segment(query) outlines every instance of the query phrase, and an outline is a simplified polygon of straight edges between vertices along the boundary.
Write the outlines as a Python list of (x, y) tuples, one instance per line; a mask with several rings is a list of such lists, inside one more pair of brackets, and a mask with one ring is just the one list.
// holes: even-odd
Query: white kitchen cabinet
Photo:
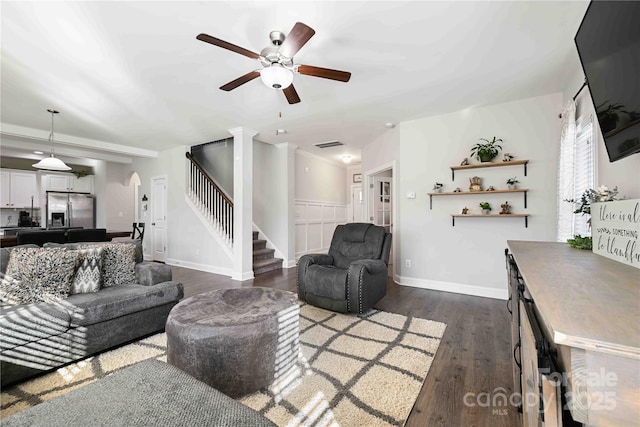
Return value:
[(73, 191), (78, 192), (89, 193), (93, 193), (93, 188), (94, 180), (93, 176), (87, 176), (79, 178), (72, 176), (72, 185)]
[(76, 177), (72, 174), (47, 174), (44, 179), (45, 185), (45, 191), (80, 192), (89, 193), (93, 193), (93, 176), (87, 176), (79, 178)]
[(32, 206), (32, 201), (34, 207), (38, 207), (37, 184), (36, 176), (35, 172), (23, 171), (1, 170), (1, 182), (0, 207), (5, 208), (27, 208)]

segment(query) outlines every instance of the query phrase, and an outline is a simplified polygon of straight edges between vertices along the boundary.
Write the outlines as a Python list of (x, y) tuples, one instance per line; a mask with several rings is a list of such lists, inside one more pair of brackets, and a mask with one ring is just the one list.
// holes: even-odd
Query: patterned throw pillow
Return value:
[(86, 248), (78, 250), (78, 264), (74, 278), (70, 290), (70, 294), (89, 293), (100, 291), (102, 281), (101, 278), (103, 261), (102, 263), (103, 247)]
[(11, 253), (5, 274), (12, 279), (2, 281), (2, 286), (5, 293), (4, 302), (16, 304), (24, 304), (42, 302), (50, 302), (58, 301), (68, 296), (75, 268), (78, 252), (64, 249), (52, 248), (15, 248)]
[(135, 247), (133, 244), (123, 243), (112, 242), (108, 243), (81, 245), (79, 249), (90, 248), (100, 246), (103, 248), (102, 283), (102, 287), (108, 287), (135, 283)]

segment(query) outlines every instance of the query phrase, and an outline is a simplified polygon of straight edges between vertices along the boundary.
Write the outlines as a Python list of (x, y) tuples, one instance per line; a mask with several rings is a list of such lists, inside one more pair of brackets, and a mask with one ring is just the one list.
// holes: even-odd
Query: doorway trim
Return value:
[[(395, 222), (398, 217), (397, 212), (398, 204), (396, 200), (397, 198), (396, 173), (396, 161), (394, 160), (391, 162), (383, 164), (368, 170), (363, 173), (363, 182), (365, 185), (363, 188), (363, 193), (365, 204), (366, 222), (373, 222), (372, 218), (373, 212), (371, 212), (372, 206), (369, 196), (372, 193), (369, 191), (374, 183), (374, 175), (390, 170), (391, 172), (391, 195), (393, 226), (392, 230), (395, 235)], [(398, 251), (396, 249), (398, 241), (398, 236), (393, 236), (392, 241), (392, 249), (393, 259), (389, 261), (395, 266)], [(395, 282), (395, 271), (392, 271), (392, 277)]]

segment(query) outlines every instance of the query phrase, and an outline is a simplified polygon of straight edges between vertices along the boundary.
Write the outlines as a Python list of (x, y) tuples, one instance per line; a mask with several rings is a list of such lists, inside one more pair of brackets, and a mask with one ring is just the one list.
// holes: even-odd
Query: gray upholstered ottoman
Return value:
[(226, 394), (235, 398), (254, 392), (278, 380), (295, 366), (299, 351), (299, 325), (298, 321), (299, 307), (295, 294), (277, 289), (254, 287), (216, 290), (196, 295), (177, 304), (170, 313), (166, 325), (168, 362)]
[(92, 426), (125, 427), (168, 426), (203, 427), (276, 427), (273, 423), (254, 410), (245, 406), (172, 366), (156, 360), (148, 360), (123, 369), (95, 382), (1, 420), (2, 427), (81, 427)]

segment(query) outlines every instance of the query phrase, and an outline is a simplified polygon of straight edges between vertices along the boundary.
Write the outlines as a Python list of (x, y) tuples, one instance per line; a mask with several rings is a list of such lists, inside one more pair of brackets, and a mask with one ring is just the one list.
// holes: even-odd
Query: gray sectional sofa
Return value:
[[(140, 241), (130, 241), (122, 243), (135, 246), (135, 283), (124, 283), (102, 288), (95, 292), (73, 294), (57, 301), (14, 305), (1, 304), (0, 309), (0, 375), (2, 387), (15, 383), (116, 346), (142, 337), (163, 330), (170, 310), (184, 296), (182, 284), (171, 280), (171, 267), (157, 263), (143, 262)], [(5, 274), (12, 250), (16, 248), (1, 248), (0, 273)], [(44, 250), (48, 247), (64, 248), (71, 251), (86, 243), (46, 244)], [(94, 244), (99, 246), (109, 244), (104, 242)]]

